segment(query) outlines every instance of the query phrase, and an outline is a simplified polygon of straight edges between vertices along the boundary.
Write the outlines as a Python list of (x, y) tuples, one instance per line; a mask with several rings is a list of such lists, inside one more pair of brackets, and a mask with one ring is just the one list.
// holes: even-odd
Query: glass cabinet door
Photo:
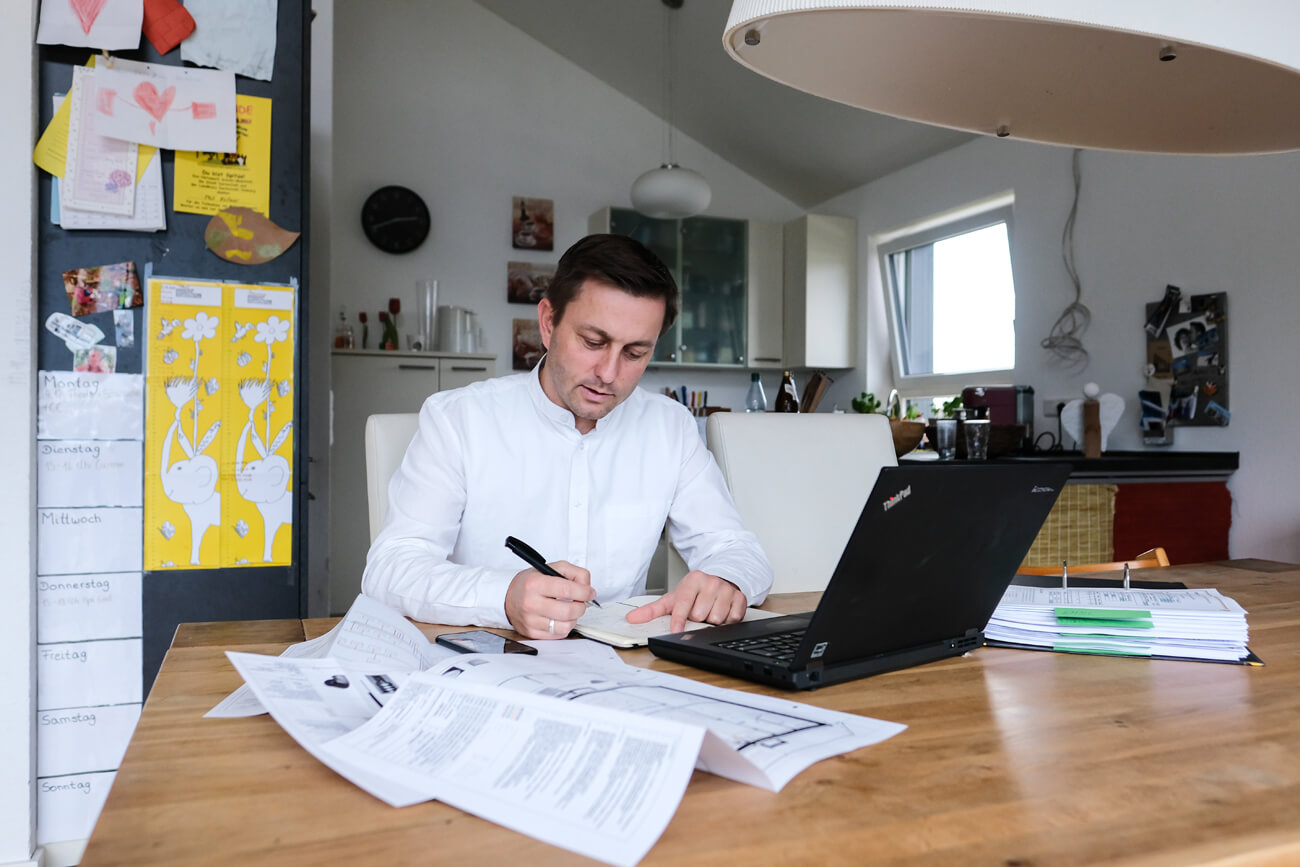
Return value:
[(652, 362), (659, 364), (687, 364), (744, 366), (746, 349), (746, 282), (747, 240), (746, 224), (742, 220), (708, 217), (695, 217), (682, 220), (665, 220), (645, 217), (630, 209), (610, 208), (610, 232), (633, 237), (655, 252), (674, 275), (681, 293), (680, 308), (676, 324), (658, 341)]
[(694, 217), (681, 220), (681, 249), (680, 283), (682, 291), (681, 330), (679, 345), (679, 361), (688, 364), (743, 365), (746, 348), (746, 232), (744, 221), (709, 217)]
[[(649, 218), (631, 209), (610, 208), (610, 233), (632, 237), (646, 246), (659, 257), (672, 273), (681, 290), (680, 267), (680, 222), (676, 220)], [(679, 360), (678, 349), (680, 342), (680, 314), (678, 320), (657, 342), (653, 358), (654, 363), (675, 362)]]

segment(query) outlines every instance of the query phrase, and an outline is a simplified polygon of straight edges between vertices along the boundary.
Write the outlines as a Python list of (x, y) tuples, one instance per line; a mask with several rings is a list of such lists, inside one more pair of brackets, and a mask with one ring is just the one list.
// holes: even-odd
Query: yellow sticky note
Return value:
[[(66, 171), (67, 143), (70, 123), (70, 101), (64, 98), (50, 123), (42, 133), (34, 149), (33, 160), (37, 166), (54, 176), (64, 178)], [(140, 144), (138, 148), (136, 179), (137, 184), (157, 151), (157, 147)], [(92, 55), (86, 66), (94, 67), (96, 56)]]

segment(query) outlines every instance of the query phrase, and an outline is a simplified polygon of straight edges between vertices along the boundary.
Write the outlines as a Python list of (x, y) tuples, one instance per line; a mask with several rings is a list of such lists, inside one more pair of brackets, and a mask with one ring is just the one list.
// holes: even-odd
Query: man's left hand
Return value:
[(637, 608), (627, 614), (625, 619), (630, 623), (644, 623), (662, 615), (671, 615), (670, 632), (683, 632), (687, 621), (705, 622), (718, 625), (740, 621), (743, 617), (747, 606), (747, 599), (738, 587), (725, 579), (696, 570), (687, 574), (675, 588), (652, 602)]

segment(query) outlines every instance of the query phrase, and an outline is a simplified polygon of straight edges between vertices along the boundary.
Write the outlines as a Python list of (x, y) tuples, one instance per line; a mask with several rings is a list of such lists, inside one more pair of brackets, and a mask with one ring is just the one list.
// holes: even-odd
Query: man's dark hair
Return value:
[(633, 238), (611, 234), (594, 234), (585, 237), (574, 244), (562, 255), (553, 278), (545, 293), (552, 307), (556, 324), (561, 320), (565, 308), (586, 281), (591, 280), (618, 288), (636, 297), (662, 298), (666, 305), (660, 336), (671, 327), (678, 313), (679, 291), (672, 274), (657, 255)]

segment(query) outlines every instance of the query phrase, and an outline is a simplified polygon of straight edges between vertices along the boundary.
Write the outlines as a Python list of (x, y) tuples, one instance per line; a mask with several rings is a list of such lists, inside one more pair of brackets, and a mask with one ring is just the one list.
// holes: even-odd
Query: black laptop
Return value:
[(958, 655), (983, 645), (983, 630), (1071, 473), (1069, 464), (1028, 462), (1011, 464), (981, 463), (914, 464), (882, 469), (815, 612), (707, 628), (650, 638), (649, 649), (659, 657), (780, 687), (810, 689)]

